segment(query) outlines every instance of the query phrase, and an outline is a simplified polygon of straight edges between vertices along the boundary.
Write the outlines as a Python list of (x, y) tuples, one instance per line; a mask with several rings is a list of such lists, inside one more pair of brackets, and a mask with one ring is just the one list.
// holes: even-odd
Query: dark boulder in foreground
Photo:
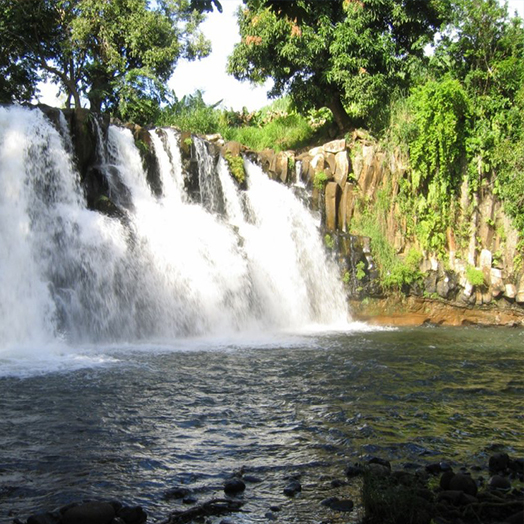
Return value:
[[(139, 506), (133, 507), (124, 506), (118, 502), (94, 502), (92, 501), (79, 504), (71, 504), (59, 509), (58, 511), (43, 513), (32, 515), (26, 520), (27, 524), (136, 524), (144, 524), (147, 520), (147, 515), (143, 509)], [(21, 520), (15, 519), (14, 524), (23, 524)]]
[(246, 484), (241, 479), (237, 478), (233, 478), (225, 482), (224, 487), (224, 492), (228, 495), (234, 495), (243, 492), (246, 488)]

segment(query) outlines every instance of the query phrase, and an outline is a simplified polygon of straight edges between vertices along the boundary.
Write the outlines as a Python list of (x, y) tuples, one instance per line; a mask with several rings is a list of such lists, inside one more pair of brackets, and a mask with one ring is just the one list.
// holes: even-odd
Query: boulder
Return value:
[(440, 479), (440, 480), (439, 484), (441, 489), (445, 491), (450, 489), (450, 484), (451, 480), (455, 475), (452, 470), (448, 470), (443, 473)]
[(287, 484), (283, 491), (284, 495), (291, 497), (295, 496), (297, 494), (302, 491), (302, 487), (299, 481), (295, 480), (292, 480), (291, 482)]
[(504, 523), (509, 524), (522, 524), (524, 521), (524, 511), (519, 511), (521, 512), (516, 513), (505, 519)]
[(168, 500), (171, 499), (182, 499), (187, 496), (190, 495), (191, 491), (190, 489), (183, 487), (174, 487), (166, 492), (164, 498)]
[(337, 139), (339, 140), (334, 140), (325, 144), (324, 144), (323, 148), (325, 152), (332, 153), (338, 153), (346, 150), (346, 143), (345, 139)]
[(509, 491), (511, 488), (511, 482), (507, 478), (500, 475), (495, 475), (490, 478), (489, 482), (489, 486), (491, 490)]
[(474, 480), (469, 475), (458, 473), (451, 478), (449, 482), (449, 490), (454, 491), (460, 491), (465, 493), (469, 495), (475, 496), (478, 490), (477, 486)]
[(354, 504), (353, 500), (347, 499), (340, 499), (336, 497), (331, 497), (324, 499), (321, 503), (322, 505), (327, 507), (335, 511), (344, 512), (348, 512), (353, 510)]
[(451, 290), (450, 280), (448, 276), (439, 279), (436, 286), (436, 291), (439, 296), (443, 298), (448, 298), (448, 296)]
[(58, 514), (52, 513), (46, 512), (48, 513), (41, 513), (30, 516), (27, 520), (27, 524), (60, 524), (60, 518)]
[(495, 268), (491, 268), (490, 274), (491, 290), (493, 297), (496, 298), (500, 297), (505, 291), (505, 286), (503, 281), (503, 277), (502, 270)]
[(506, 284), (505, 287), (504, 293), (504, 297), (511, 300), (515, 299), (515, 298), (517, 294), (517, 289), (515, 285), (513, 284)]
[[(63, 515), (62, 520), (62, 524), (110, 524), (115, 516), (115, 511), (112, 505), (106, 502), (88, 502), (68, 509)], [(126, 523), (128, 522), (125, 518)]]
[(488, 464), (490, 472), (495, 473), (504, 472), (508, 468), (510, 460), (508, 453), (496, 453), (489, 458), (489, 462)]
[(356, 464), (352, 465), (348, 465), (345, 469), (345, 473), (348, 478), (350, 478), (358, 476), (363, 474), (364, 470), (360, 465)]
[(126, 524), (141, 524), (145, 523), (147, 519), (147, 515), (140, 505), (135, 507), (124, 507), (117, 512), (117, 517)]
[(244, 491), (246, 487), (244, 481), (238, 478), (234, 478), (225, 482), (224, 487), (224, 492), (228, 495), (232, 495), (240, 493)]

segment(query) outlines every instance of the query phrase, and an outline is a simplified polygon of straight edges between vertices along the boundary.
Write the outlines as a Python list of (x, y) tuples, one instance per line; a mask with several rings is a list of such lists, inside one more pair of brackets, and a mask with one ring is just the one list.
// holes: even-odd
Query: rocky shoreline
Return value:
[[(334, 495), (318, 499), (318, 505), (328, 509), (332, 517), (321, 522), (327, 524), (342, 522), (351, 514), (351, 521), (369, 524), (393, 524), (404, 522), (415, 524), (521, 524), (524, 520), (524, 458), (511, 457), (505, 452), (494, 452), (484, 466), (465, 466), (444, 460), (427, 464), (404, 463), (400, 469), (394, 469), (388, 460), (378, 457), (368, 458), (364, 461), (347, 465), (338, 478), (318, 477), (317, 485), (310, 483), (303, 486), (300, 474), (288, 476), (283, 493), (291, 503), (299, 500), (304, 491), (322, 492), (319, 484), (328, 482)], [(183, 508), (171, 512), (160, 524), (202, 523), (209, 524), (234, 524), (241, 521), (243, 506), (249, 502), (250, 493), (264, 480), (241, 469), (223, 483), (223, 497), (199, 502), (189, 488), (181, 486), (173, 487), (164, 497), (180, 504)], [(32, 515), (25, 520), (14, 519), (12, 524), (145, 524), (149, 518), (141, 506), (127, 506), (117, 501), (84, 501), (67, 505), (56, 510)], [(265, 521), (286, 522), (287, 518), (281, 519), (281, 506), (271, 505), (264, 516)], [(348, 496), (358, 492), (360, 500), (354, 500)]]
[(524, 309), (514, 306), (501, 307), (497, 304), (481, 306), (469, 306), (439, 299), (428, 299), (411, 296), (404, 296), (400, 294), (383, 298), (369, 298), (362, 300), (349, 300), (350, 310), (354, 320), (361, 321), (374, 325), (400, 327), (413, 327), (427, 325), (450, 326), (466, 326), (473, 325), (491, 327), (524, 327)]

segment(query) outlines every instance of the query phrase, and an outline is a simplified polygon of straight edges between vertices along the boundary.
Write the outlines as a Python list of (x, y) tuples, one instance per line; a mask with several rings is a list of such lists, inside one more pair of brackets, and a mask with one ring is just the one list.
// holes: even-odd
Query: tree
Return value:
[(272, 98), (288, 93), (297, 107), (302, 110), (324, 107), (330, 108), (341, 132), (353, 125), (369, 123), (395, 87), (407, 86), (409, 80), (412, 60), (423, 57), (425, 46), (449, 15), (449, 6), (447, 0), (351, 0), (318, 2), (313, 0), (243, 0), (247, 7), (239, 12), (238, 19), (242, 39), (229, 58), (228, 71), (240, 80), (249, 80), (256, 83), (272, 78), (275, 83), (269, 94)]
[[(10, 59), (27, 78), (26, 85), (34, 87), (34, 82), (46, 74), (59, 84), (76, 106), (80, 107), (83, 99), (88, 99), (91, 110), (117, 113), (122, 102), (143, 99), (144, 93), (138, 94), (136, 90), (147, 84), (151, 100), (163, 99), (166, 92), (163, 87), (171, 75), (179, 58), (195, 59), (208, 55), (211, 46), (198, 29), (204, 16), (187, 0), (157, 0), (153, 3), (142, 0), (1, 0), (2, 18), (0, 35), (10, 52)], [(201, 9), (212, 8), (211, 1), (202, 4)]]

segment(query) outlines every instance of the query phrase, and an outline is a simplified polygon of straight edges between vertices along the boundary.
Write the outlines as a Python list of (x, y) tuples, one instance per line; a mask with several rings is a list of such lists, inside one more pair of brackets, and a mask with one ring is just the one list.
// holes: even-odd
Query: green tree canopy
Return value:
[(201, 11), (212, 9), (212, 0), (198, 5), (198, 11), (189, 0), (110, 0), (0, 0), (0, 38), (7, 53), (2, 53), (0, 72), (4, 77), (1, 98), (14, 100), (27, 99), (34, 93), (36, 81), (47, 75), (57, 82), (78, 108), (86, 97), (94, 111), (106, 110), (116, 114), (122, 102), (129, 103), (149, 96), (150, 100), (163, 99), (166, 93), (165, 84), (171, 75), (179, 58), (196, 59), (207, 55), (211, 47), (198, 28), (203, 18)]
[(261, 83), (270, 77), (275, 83), (269, 95), (273, 97), (289, 94), (297, 107), (304, 110), (326, 106), (331, 109), (340, 130), (356, 124), (369, 124), (394, 87), (408, 85), (413, 60), (424, 56), (424, 48), (450, 14), (449, 3), (445, 0), (331, 0), (320, 2), (312, 0), (285, 1), (281, 0), (243, 0), (247, 7), (239, 11), (238, 20), (242, 39), (229, 58), (228, 71), (238, 79)]

